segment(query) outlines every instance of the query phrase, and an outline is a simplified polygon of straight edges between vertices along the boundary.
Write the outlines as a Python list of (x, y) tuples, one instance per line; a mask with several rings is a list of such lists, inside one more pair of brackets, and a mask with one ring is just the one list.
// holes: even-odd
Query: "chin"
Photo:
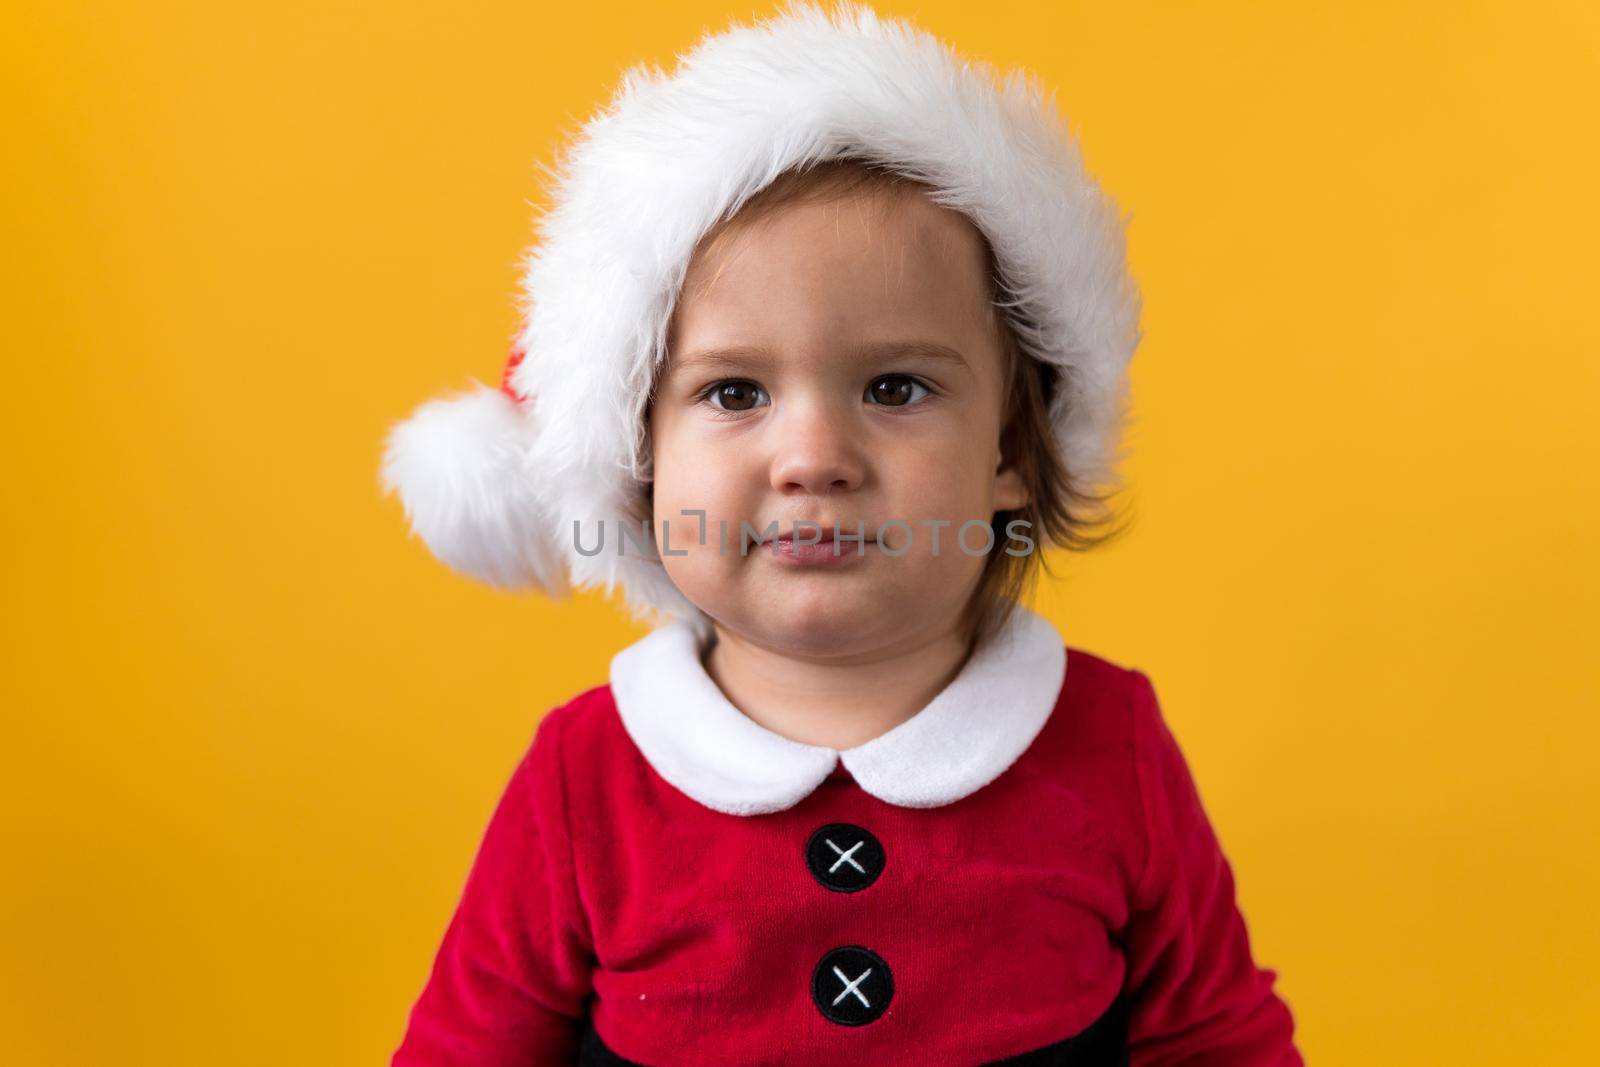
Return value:
[(745, 606), (742, 613), (750, 628), (747, 632), (762, 635), (763, 643), (798, 654), (821, 655), (855, 653), (863, 648), (891, 641), (906, 616), (881, 595), (870, 595), (870, 590), (848, 590), (824, 585), (820, 588), (787, 590), (760, 598)]

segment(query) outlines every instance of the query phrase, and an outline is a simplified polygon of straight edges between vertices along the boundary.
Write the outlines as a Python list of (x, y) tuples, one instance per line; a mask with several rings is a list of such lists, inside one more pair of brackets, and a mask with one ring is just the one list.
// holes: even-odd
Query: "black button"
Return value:
[(834, 949), (825, 955), (815, 969), (812, 980), (812, 996), (817, 1007), (824, 1017), (839, 1025), (858, 1026), (872, 1022), (884, 1013), (893, 997), (893, 979), (887, 963), (874, 952), (859, 946), (848, 946)]
[(876, 837), (861, 827), (845, 823), (823, 825), (811, 835), (806, 845), (806, 862), (812, 874), (826, 888), (839, 892), (855, 892), (872, 884), (882, 872), (886, 859), (884, 849)]

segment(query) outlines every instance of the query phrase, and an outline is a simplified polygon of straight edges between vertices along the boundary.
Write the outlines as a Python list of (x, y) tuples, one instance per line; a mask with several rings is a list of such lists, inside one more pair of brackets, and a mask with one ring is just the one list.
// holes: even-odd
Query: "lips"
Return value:
[(803, 529), (787, 531), (771, 538), (764, 546), (782, 567), (820, 568), (830, 570), (858, 564), (870, 555), (868, 548), (876, 546), (875, 538), (867, 534), (865, 523), (860, 526), (860, 537), (856, 537), (857, 529), (843, 524), (837, 530), (831, 525), (815, 527), (808, 524)]
[[(872, 534), (867, 532), (871, 527), (864, 523), (858, 525), (840, 523), (837, 528), (839, 536), (837, 539), (853, 543), (859, 540), (863, 543), (875, 543), (876, 539)], [(803, 543), (830, 544), (836, 540), (834, 524), (820, 524), (820, 530), (806, 529)], [(796, 539), (796, 533), (792, 531), (758, 543), (766, 544), (772, 541), (793, 543)], [(854, 535), (857, 529), (862, 530), (862, 535), (859, 539)]]

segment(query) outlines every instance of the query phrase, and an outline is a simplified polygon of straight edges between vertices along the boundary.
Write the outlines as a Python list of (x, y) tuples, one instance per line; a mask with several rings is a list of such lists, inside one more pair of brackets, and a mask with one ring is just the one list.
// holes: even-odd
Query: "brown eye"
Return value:
[(870, 402), (884, 406), (905, 406), (927, 394), (928, 390), (922, 383), (911, 377), (903, 375), (892, 375), (877, 379), (869, 386), (867, 398)]
[(710, 393), (714, 406), (726, 411), (744, 411), (759, 406), (763, 393), (759, 386), (747, 381), (728, 381), (715, 386)]

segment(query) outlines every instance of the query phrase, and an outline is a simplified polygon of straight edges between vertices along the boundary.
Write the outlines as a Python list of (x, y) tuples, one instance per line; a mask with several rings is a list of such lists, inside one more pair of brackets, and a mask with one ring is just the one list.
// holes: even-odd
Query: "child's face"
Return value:
[[(878, 193), (787, 206), (752, 227), (736, 226), (692, 261), (675, 314), (670, 355), (651, 408), (656, 536), (669, 526), (665, 571), (682, 592), (723, 627), (769, 648), (816, 655), (845, 654), (910, 645), (954, 629), (987, 558), (962, 551), (956, 535), (963, 524), (1027, 502), (1019, 476), (1001, 464), (1002, 360), (998, 330), (990, 315), (981, 238), (968, 220), (914, 192)], [(776, 520), (781, 534), (795, 533), (795, 520), (808, 520), (852, 534), (863, 521), (869, 543), (840, 542), (840, 558), (808, 564), (754, 543), (741, 555), (740, 521), (759, 532)], [(959, 358), (887, 348), (912, 342), (940, 346)], [(969, 550), (981, 551), (987, 538), (975, 524), (966, 532)], [(706, 544), (698, 544), (699, 520), (685, 510), (706, 511)], [(881, 545), (870, 540), (891, 519), (906, 524), (888, 528)], [(719, 549), (718, 520), (726, 521), (727, 548)], [(935, 552), (931, 523), (942, 521)]]

